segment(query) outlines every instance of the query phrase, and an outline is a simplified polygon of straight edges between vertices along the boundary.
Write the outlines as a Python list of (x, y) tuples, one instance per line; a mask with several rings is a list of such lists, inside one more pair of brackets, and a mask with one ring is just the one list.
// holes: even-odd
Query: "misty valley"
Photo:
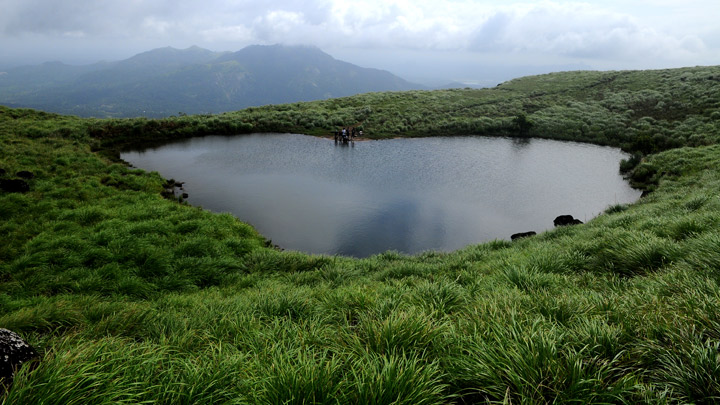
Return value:
[(630, 188), (618, 173), (618, 164), (625, 155), (617, 149), (585, 144), (544, 140), (515, 140), (507, 138), (457, 137), (359, 141), (347, 146), (322, 138), (291, 134), (253, 134), (237, 136), (211, 136), (186, 140), (147, 150), (122, 153), (121, 158), (138, 167), (159, 172), (163, 177), (182, 181), (190, 203), (217, 212), (228, 212), (249, 223), (281, 248), (312, 253), (364, 257), (390, 250), (413, 254), (428, 250), (453, 251), (470, 244), (508, 238), (516, 232), (542, 231), (553, 227), (553, 218), (567, 213), (586, 222), (612, 205), (630, 203), (639, 199), (640, 191)]

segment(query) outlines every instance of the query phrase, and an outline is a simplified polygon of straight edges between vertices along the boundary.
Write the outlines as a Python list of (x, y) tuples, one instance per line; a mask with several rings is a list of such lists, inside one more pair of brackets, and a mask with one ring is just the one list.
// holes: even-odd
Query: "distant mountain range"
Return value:
[(237, 52), (215, 52), (196, 47), (181, 50), (168, 47), (152, 50), (119, 62), (103, 62), (82, 66), (72, 66), (57, 62), (49, 62), (41, 65), (16, 68), (0, 73), (0, 104), (12, 107), (29, 107), (46, 111), (90, 117), (160, 117), (184, 113), (190, 114), (226, 112), (255, 106), (332, 98), (377, 91), (399, 91), (425, 88), (420, 85), (408, 82), (386, 71), (361, 67), (335, 59), (315, 47), (273, 45), (275, 46), (249, 46)]

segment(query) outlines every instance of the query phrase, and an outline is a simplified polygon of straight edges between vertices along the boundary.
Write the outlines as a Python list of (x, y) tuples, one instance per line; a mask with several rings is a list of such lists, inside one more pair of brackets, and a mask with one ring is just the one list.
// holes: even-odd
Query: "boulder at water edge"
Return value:
[(574, 225), (583, 224), (583, 222), (577, 219), (573, 218), (573, 216), (571, 215), (561, 215), (557, 217), (556, 217), (553, 222), (555, 227), (560, 226)]
[(511, 235), (511, 240), (515, 240), (517, 239), (529, 237), (537, 235), (535, 234), (537, 233), (533, 231), (529, 231), (529, 232), (518, 233)]

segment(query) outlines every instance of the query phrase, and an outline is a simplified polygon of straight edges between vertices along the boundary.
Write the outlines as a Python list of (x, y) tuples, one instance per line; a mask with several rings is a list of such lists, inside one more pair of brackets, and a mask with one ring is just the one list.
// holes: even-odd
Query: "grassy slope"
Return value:
[(156, 120), (138, 119), (97, 121), (91, 128), (92, 135), (106, 146), (164, 141), (168, 139), (209, 134), (228, 134), (282, 131), (327, 135), (341, 127), (355, 125), (362, 127), (366, 136), (373, 138), (472, 134), (516, 136), (520, 133), (512, 121), (522, 114), (533, 124), (527, 136), (580, 141), (617, 146), (631, 152), (652, 153), (680, 146), (697, 146), (715, 144), (719, 141), (720, 101), (720, 67), (700, 67), (695, 68), (649, 71), (596, 72), (566, 72), (516, 79), (492, 89), (372, 93), (339, 99), (254, 108), (213, 116), (187, 116)]
[[(0, 194), (0, 326), (19, 332), (40, 350), (42, 358), (33, 373), (24, 369), (3, 399), (8, 403), (107, 403), (148, 401), (198, 403), (338, 403), (551, 402), (712, 402), (720, 397), (720, 288), (720, 198), (720, 148), (717, 144), (720, 91), (715, 92), (718, 67), (651, 72), (565, 73), (514, 80), (494, 90), (392, 93), (250, 110), (214, 117), (181, 117), (165, 120), (82, 120), (22, 110), (0, 109), (0, 166), (10, 173), (29, 169), (36, 174), (28, 194)], [(512, 133), (511, 117), (524, 113), (534, 124), (530, 135), (597, 141), (645, 152), (681, 145), (697, 145), (650, 155), (638, 168), (642, 179), (658, 184), (654, 192), (633, 206), (616, 206), (586, 225), (557, 229), (517, 243), (498, 241), (447, 253), (427, 253), (411, 258), (391, 252), (361, 260), (280, 252), (265, 247), (265, 240), (250, 227), (226, 215), (217, 215), (160, 198), (164, 179), (102, 159), (90, 150), (135, 141), (159, 140), (223, 129), (228, 132), (275, 128), (317, 133), (354, 119), (375, 136), (394, 136), (393, 124), (403, 121), (405, 135), (441, 134), (460, 129), (494, 128)]]

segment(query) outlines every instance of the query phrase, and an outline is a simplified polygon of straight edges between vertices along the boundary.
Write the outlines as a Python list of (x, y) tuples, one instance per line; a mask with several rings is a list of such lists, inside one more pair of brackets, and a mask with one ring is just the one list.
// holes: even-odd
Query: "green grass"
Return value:
[[(622, 166), (626, 172), (639, 163), (641, 156), (677, 147), (710, 145), (718, 142), (719, 121), (720, 66), (648, 71), (566, 72), (515, 79), (491, 89), (458, 89), (448, 90), (371, 93), (337, 99), (258, 107), (216, 115), (174, 117), (158, 120), (149, 120), (145, 118), (83, 121), (95, 147), (114, 149), (125, 146), (161, 143), (169, 140), (212, 134), (232, 134), (258, 132), (293, 132), (328, 136), (340, 127), (355, 126), (363, 129), (364, 136), (377, 139), (401, 136), (473, 135), (531, 137), (579, 141), (619, 147), (636, 155)], [(637, 181), (651, 180), (654, 171), (637, 172)], [(517, 125), (519, 117), (524, 117), (529, 126), (521, 127)]]
[[(517, 79), (495, 89), (371, 94), (344, 99), (251, 109), (215, 117), (181, 117), (165, 120), (83, 120), (31, 111), (0, 108), (0, 165), (10, 176), (21, 169), (35, 172), (28, 194), (0, 193), (0, 326), (18, 332), (40, 351), (35, 367), (24, 367), (0, 400), (9, 404), (48, 403), (389, 403), (714, 403), (720, 396), (720, 196), (720, 146), (716, 145), (720, 93), (714, 90), (717, 67), (648, 72), (578, 72)], [(558, 228), (518, 242), (494, 241), (448, 253), (428, 252), (412, 257), (389, 251), (363, 260), (276, 251), (253, 228), (228, 215), (211, 213), (161, 197), (165, 179), (107, 160), (105, 152), (120, 144), (203, 134), (193, 126), (245, 119), (290, 131), (319, 132), (302, 123), (310, 112), (333, 124), (353, 119), (380, 136), (391, 136), (393, 125), (404, 119), (402, 135), (427, 135), (492, 128), (522, 112), (533, 122), (531, 137), (559, 128), (558, 137), (646, 149), (633, 176), (654, 191), (635, 204), (614, 206), (584, 225)], [(428, 103), (438, 112), (426, 115), (420, 106)]]

